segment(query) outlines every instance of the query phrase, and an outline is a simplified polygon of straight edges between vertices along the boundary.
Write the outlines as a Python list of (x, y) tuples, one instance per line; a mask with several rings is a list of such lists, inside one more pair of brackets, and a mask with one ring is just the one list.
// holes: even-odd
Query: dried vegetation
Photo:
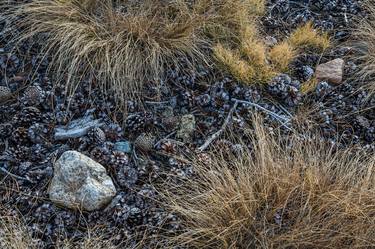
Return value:
[(42, 56), (50, 54), (52, 69), (56, 81), (66, 84), (68, 93), (73, 94), (81, 80), (88, 80), (105, 91), (110, 90), (121, 104), (128, 98), (138, 98), (144, 84), (148, 82), (158, 83), (166, 70), (171, 67), (177, 70), (188, 67), (193, 68), (199, 63), (209, 64), (212, 60), (209, 51), (212, 47), (216, 61), (241, 81), (251, 84), (265, 82), (278, 73), (285, 71), (299, 48), (310, 45), (323, 49), (329, 45), (329, 40), (325, 35), (321, 36), (309, 24), (296, 30), (287, 41), (284, 41), (272, 48), (267, 47), (260, 35), (257, 20), (265, 11), (265, 0), (220, 0), (216, 1), (204, 0), (191, 1), (183, 0), (174, 1), (158, 0), (135, 1), (91, 0), (34, 0), (17, 4), (8, 5), (6, 1), (0, 5), (5, 11), (4, 17), (14, 23), (23, 32), (15, 39), (20, 41), (31, 38), (43, 39), (44, 48)]
[(370, 84), (366, 84), (371, 91), (375, 93), (375, 85), (373, 82), (373, 78), (375, 75), (375, 0), (368, 0), (364, 5), (366, 12), (366, 18), (362, 18), (357, 21), (357, 29), (354, 30), (352, 44), (355, 50), (355, 57), (359, 66), (360, 70), (358, 71), (357, 75), (360, 80)]
[(113, 0), (35, 0), (14, 4), (8, 4), (6, 0), (1, 3), (2, 9), (6, 9), (4, 17), (15, 24), (23, 32), (14, 39), (21, 40), (32, 38), (43, 39), (44, 53), (51, 55), (53, 73), (59, 82), (65, 83), (69, 94), (73, 93), (81, 80), (88, 80), (105, 91), (111, 90), (120, 103), (126, 99), (139, 97), (139, 93), (146, 82), (154, 82), (156, 85), (167, 68), (173, 68), (177, 70), (182, 67), (193, 67), (198, 63), (208, 63), (210, 59), (208, 48), (220, 41), (232, 42), (239, 39), (239, 30), (249, 18), (264, 11), (264, 0), (220, 0), (216, 1), (206, 0), (191, 1), (183, 0), (174, 1), (158, 0), (135, 1)]
[(318, 140), (304, 141), (296, 137), (281, 142), (273, 137), (260, 125), (256, 125), (256, 130), (251, 140), (252, 150), (245, 150), (241, 156), (216, 151), (211, 155), (212, 163), (206, 164), (199, 161), (195, 162), (196, 180), (184, 180), (181, 184), (170, 186), (168, 191), (164, 190), (168, 206), (182, 217), (183, 228), (180, 235), (171, 239), (171, 244), (193, 248), (370, 248), (375, 246), (375, 176), (374, 171), (375, 157), (364, 153), (354, 153), (350, 150), (340, 151)]
[[(239, 80), (249, 84), (258, 84), (267, 83), (270, 79), (278, 74), (288, 71), (289, 65), (298, 53), (306, 49), (316, 49), (322, 52), (330, 46), (330, 40), (327, 34), (321, 34), (313, 28), (312, 23), (307, 23), (293, 31), (290, 37), (280, 42), (272, 47), (267, 47), (264, 41), (259, 34), (256, 22), (256, 18), (253, 16), (244, 21), (239, 33), (240, 40), (237, 45), (229, 44), (224, 45), (219, 43), (214, 49), (214, 53), (218, 61)], [(234, 61), (226, 59), (228, 58), (237, 58)], [(240, 63), (235, 63), (240, 60)]]

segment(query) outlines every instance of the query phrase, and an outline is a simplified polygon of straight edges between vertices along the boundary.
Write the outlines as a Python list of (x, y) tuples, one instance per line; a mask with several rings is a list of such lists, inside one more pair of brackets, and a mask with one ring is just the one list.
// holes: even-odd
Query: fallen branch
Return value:
[(261, 110), (273, 117), (279, 120), (280, 121), (284, 121), (282, 122), (289, 123), (290, 121), (290, 119), (279, 115), (278, 114), (267, 109), (255, 103), (248, 101), (240, 100), (236, 99), (232, 99), (235, 101), (239, 103), (246, 104), (252, 106)]
[(239, 102), (238, 100), (235, 100), (235, 102), (233, 106), (229, 112), (221, 128), (206, 140), (204, 144), (197, 149), (198, 152), (202, 152), (208, 148), (210, 144), (220, 136), (225, 130), (227, 126), (232, 118), (233, 114), (237, 107)]
[(0, 171), (7, 175), (8, 176), (10, 176), (19, 180), (27, 181), (31, 183), (35, 183), (34, 182), (27, 178), (16, 175), (10, 172), (6, 169), (4, 167), (0, 167)]
[(91, 116), (89, 116), (72, 121), (68, 126), (55, 128), (55, 132), (54, 139), (57, 140), (66, 140), (72, 138), (78, 138), (83, 136), (87, 134), (90, 129), (94, 127), (99, 127), (103, 124), (101, 119), (93, 120)]

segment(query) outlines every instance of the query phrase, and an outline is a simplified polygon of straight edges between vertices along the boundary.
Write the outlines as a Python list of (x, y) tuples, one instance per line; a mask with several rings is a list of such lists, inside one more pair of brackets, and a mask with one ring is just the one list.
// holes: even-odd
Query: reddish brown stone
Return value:
[(344, 61), (344, 60), (339, 58), (320, 65), (317, 67), (316, 72), (316, 78), (320, 81), (326, 81), (329, 83), (337, 85), (342, 83), (343, 79)]

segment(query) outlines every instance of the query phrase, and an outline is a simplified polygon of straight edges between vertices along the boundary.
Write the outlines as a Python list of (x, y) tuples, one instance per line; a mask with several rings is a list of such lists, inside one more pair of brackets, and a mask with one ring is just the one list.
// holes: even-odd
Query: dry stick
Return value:
[(290, 119), (285, 117), (283, 117), (274, 112), (271, 111), (255, 103), (248, 101), (241, 100), (235, 99), (231, 99), (239, 103), (246, 104), (247, 104), (254, 107), (259, 109), (263, 111), (272, 116), (280, 121), (284, 121), (286, 123), (290, 122)]
[(232, 99), (238, 102), (243, 104), (247, 104), (254, 107), (259, 109), (263, 111), (273, 117), (280, 122), (282, 126), (291, 131), (293, 130), (287, 125), (290, 121), (290, 118), (283, 117), (274, 112), (271, 111), (255, 103), (248, 101), (240, 100), (236, 99)]
[(0, 167), (0, 171), (1, 171), (7, 175), (17, 179), (20, 180), (27, 181), (31, 183), (33, 183), (33, 181), (31, 181), (31, 180), (24, 177), (19, 176), (12, 173), (7, 170), (3, 167)]
[(235, 100), (235, 102), (233, 106), (229, 112), (227, 117), (224, 122), (220, 130), (219, 130), (207, 139), (204, 144), (197, 149), (198, 152), (201, 152), (207, 149), (209, 145), (223, 133), (230, 121), (233, 115), (233, 114), (237, 107), (239, 102), (238, 100)]

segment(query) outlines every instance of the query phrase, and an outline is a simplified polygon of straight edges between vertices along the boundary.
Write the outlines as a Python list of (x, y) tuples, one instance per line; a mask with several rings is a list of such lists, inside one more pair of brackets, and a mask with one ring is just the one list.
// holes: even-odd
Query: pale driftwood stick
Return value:
[(94, 127), (99, 127), (103, 124), (101, 120), (102, 119), (92, 120), (89, 118), (84, 118), (82, 119), (78, 119), (71, 122), (68, 126), (64, 127), (59, 127), (55, 128), (55, 134), (54, 136), (55, 140), (64, 140), (72, 138), (78, 138), (83, 136), (87, 134), (90, 129)]
[(235, 99), (232, 100), (239, 102), (237, 103), (247, 104), (254, 107), (259, 109), (263, 111), (272, 116), (280, 121), (284, 121), (285, 123), (289, 123), (290, 121), (290, 119), (285, 117), (283, 117), (274, 112), (271, 111), (255, 103), (248, 101), (241, 100)]
[(239, 102), (238, 100), (235, 100), (235, 102), (233, 106), (229, 112), (227, 117), (224, 122), (220, 130), (219, 130), (213, 134), (206, 140), (204, 144), (197, 149), (198, 152), (202, 152), (208, 148), (210, 144), (220, 136), (225, 130), (227, 126), (232, 118), (233, 114), (237, 107)]
[(275, 118), (280, 122), (282, 126), (291, 131), (293, 130), (287, 125), (290, 121), (290, 119), (285, 117), (283, 117), (274, 112), (271, 111), (255, 103), (248, 101), (234, 99), (234, 100), (240, 102), (238, 103), (246, 104), (250, 105), (261, 110)]

